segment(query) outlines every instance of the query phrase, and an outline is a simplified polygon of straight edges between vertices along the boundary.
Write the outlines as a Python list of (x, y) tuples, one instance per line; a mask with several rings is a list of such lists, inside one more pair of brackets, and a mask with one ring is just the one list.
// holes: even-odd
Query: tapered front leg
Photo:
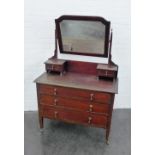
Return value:
[(111, 97), (111, 106), (109, 110), (109, 116), (107, 118), (106, 133), (106, 143), (108, 146), (109, 142), (109, 137), (111, 126), (112, 113), (113, 109), (114, 99), (115, 95), (113, 94)]
[(106, 130), (106, 144), (109, 145), (109, 137), (110, 129), (108, 127)]
[(107, 124), (106, 127), (106, 144), (109, 144), (109, 137), (111, 125), (111, 114), (108, 118)]
[(40, 128), (41, 130), (43, 127), (43, 119), (41, 111), (40, 100), (39, 86), (37, 83), (36, 87), (37, 89), (37, 93), (38, 107), (38, 115)]
[(40, 129), (44, 128), (43, 127), (43, 117), (39, 116), (39, 119)]

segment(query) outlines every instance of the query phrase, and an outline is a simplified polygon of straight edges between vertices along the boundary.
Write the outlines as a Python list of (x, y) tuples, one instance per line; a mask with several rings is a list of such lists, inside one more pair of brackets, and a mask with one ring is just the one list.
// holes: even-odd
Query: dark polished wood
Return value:
[(103, 115), (99, 115), (87, 112), (81, 111), (74, 111), (69, 109), (65, 109), (61, 107), (53, 107), (45, 105), (41, 105), (41, 114), (42, 116), (47, 118), (60, 120), (65, 121), (72, 123), (78, 123), (86, 125), (90, 125), (100, 127), (106, 128), (107, 121), (107, 117)]
[[(68, 72), (62, 76), (60, 76), (56, 74), (50, 74), (44, 73), (37, 78), (34, 82), (46, 85), (54, 86), (56, 87), (60, 86), (66, 88), (73, 88), (77, 90), (78, 89), (94, 91), (99, 92), (113, 93), (117, 94), (118, 90), (118, 79), (115, 80), (111, 82), (111, 81), (102, 80), (98, 80), (97, 75), (81, 74)], [(79, 91), (78, 92), (79, 94)]]
[(83, 74), (81, 73), (87, 74), (96, 75), (97, 71), (96, 69), (97, 65), (97, 63), (84, 62), (78, 61), (68, 61), (68, 65), (67, 70), (70, 72), (78, 73)]
[(45, 67), (47, 72), (49, 73), (56, 72), (60, 73), (61, 75), (65, 72), (66, 66), (66, 61), (64, 60), (53, 58), (52, 59), (48, 59), (45, 63)]
[(104, 115), (108, 115), (108, 111), (110, 107), (111, 106), (107, 103), (97, 102), (81, 99), (77, 98), (72, 97), (74, 98), (61, 97), (57, 96), (47, 95), (40, 94), (40, 104), (44, 105), (55, 106), (66, 108), (67, 106), (69, 110), (70, 109), (77, 111), (83, 111), (95, 113), (99, 113)]
[[(100, 127), (106, 129), (106, 143), (108, 141), (110, 130), (115, 94), (119, 93), (118, 92), (118, 80), (117, 76), (118, 72), (118, 66), (111, 60), (112, 56), (111, 57), (112, 34), (110, 38), (108, 33), (106, 37), (108, 41), (107, 48), (110, 53), (106, 53), (109, 55), (108, 64), (102, 64), (86, 62), (67, 60), (58, 59), (57, 54), (58, 56), (57, 45), (57, 39), (60, 47), (62, 42), (59, 39), (61, 38), (60, 31), (57, 24), (55, 34), (55, 47), (54, 56), (48, 59), (45, 63), (46, 72), (39, 76), (35, 81), (37, 89), (38, 109), (40, 128), (43, 128), (43, 122), (45, 118), (53, 119), (70, 123), (80, 124), (88, 126)], [(101, 20), (106, 23), (108, 22), (102, 18), (98, 17), (91, 17), (83, 16), (85, 17), (77, 16), (61, 16), (60, 18), (56, 19), (56, 23), (58, 23), (62, 20), (67, 18), (72, 19), (81, 20)], [(100, 77), (109, 77), (113, 80), (100, 79)], [(61, 73), (56, 75), (55, 72)]]
[(58, 86), (42, 85), (42, 84), (40, 85), (39, 83), (39, 92), (40, 94), (44, 94), (56, 96), (68, 97), (71, 98), (82, 99), (82, 100), (84, 99), (88, 101), (94, 102), (105, 103), (109, 103), (109, 102), (111, 95), (110, 93), (106, 93), (93, 91), (80, 89), (68, 88), (67, 86), (66, 88)]
[(118, 68), (116, 65), (108, 64), (109, 65), (102, 64), (98, 64), (97, 67), (97, 71), (98, 77), (102, 77), (100, 78), (104, 77), (115, 78), (117, 78), (117, 74)]
[[(110, 21), (108, 21), (102, 17), (96, 16), (81, 16), (75, 15), (77, 16), (73, 15), (75, 16), (69, 15), (64, 15), (56, 19), (55, 20), (57, 33), (57, 37), (59, 44), (60, 52), (63, 53), (68, 54), (85, 55), (90, 56), (107, 57), (108, 57), (109, 42), (110, 28), (110, 23), (111, 25)], [(104, 47), (104, 54), (90, 53), (83, 53), (79, 51), (74, 52), (66, 51), (63, 50), (62, 39), (61, 33), (62, 34), (60, 26), (60, 22), (64, 20), (68, 20), (83, 21), (95, 21), (103, 23), (105, 27), (105, 41), (103, 49)]]
[(95, 75), (75, 73), (71, 72), (67, 72), (62, 77), (56, 74), (52, 74), (44, 73), (34, 81), (37, 83), (38, 105), (39, 109), (39, 113), (40, 127), (43, 128), (43, 118), (55, 119), (67, 122), (93, 126), (105, 128), (106, 130), (106, 140), (108, 140), (110, 128), (114, 98), (114, 95), (117, 93), (118, 85), (117, 79), (113, 81), (100, 80), (99, 81)]

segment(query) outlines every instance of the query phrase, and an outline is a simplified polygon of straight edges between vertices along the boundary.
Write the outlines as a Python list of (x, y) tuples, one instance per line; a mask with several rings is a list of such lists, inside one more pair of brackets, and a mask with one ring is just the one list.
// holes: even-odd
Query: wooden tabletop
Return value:
[(98, 80), (96, 76), (94, 75), (81, 74), (77, 73), (68, 72), (61, 76), (56, 74), (49, 74), (45, 72), (37, 78), (34, 82), (41, 84), (45, 84), (50, 85), (60, 86), (72, 88), (76, 88), (80, 89), (91, 90), (102, 92), (112, 93), (114, 94), (118, 93), (118, 79), (112, 81), (102, 80)]

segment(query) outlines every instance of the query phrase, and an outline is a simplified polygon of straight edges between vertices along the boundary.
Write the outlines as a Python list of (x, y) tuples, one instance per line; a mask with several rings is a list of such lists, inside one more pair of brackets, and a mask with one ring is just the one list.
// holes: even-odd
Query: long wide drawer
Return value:
[(59, 106), (66, 108), (73, 108), (74, 110), (85, 111), (91, 112), (94, 113), (105, 113), (103, 114), (108, 115), (109, 110), (110, 106), (110, 104), (103, 104), (92, 102), (85, 100), (79, 100), (71, 99), (63, 97), (56, 97), (56, 96), (40, 94), (39, 99), (40, 97), (40, 104), (46, 105)]
[(107, 93), (98, 92), (89, 90), (73, 89), (75, 88), (61, 87), (57, 86), (45, 85), (40, 84), (39, 86), (38, 84), (38, 88), (39, 94), (46, 94), (50, 95), (66, 97), (71, 98), (81, 98), (86, 99), (90, 101), (98, 102), (103, 103), (110, 103), (111, 101), (111, 94)]
[(45, 106), (40, 106), (40, 112), (42, 116), (43, 117), (51, 119), (55, 119), (69, 122), (73, 123), (77, 123), (91, 125), (102, 127), (104, 127), (105, 129), (107, 122), (107, 117), (103, 115), (99, 115), (91, 114), (87, 112), (80, 112), (69, 110), (68, 110), (61, 108), (56, 107), (54, 108), (49, 107), (51, 106), (47, 106), (43, 105)]

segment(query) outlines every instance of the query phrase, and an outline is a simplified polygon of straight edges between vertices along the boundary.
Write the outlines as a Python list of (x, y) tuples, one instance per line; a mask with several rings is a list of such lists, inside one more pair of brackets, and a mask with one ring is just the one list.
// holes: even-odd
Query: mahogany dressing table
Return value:
[[(37, 89), (38, 105), (39, 120), (40, 124), (40, 128), (43, 128), (43, 118), (53, 119), (70, 123), (73, 123), (103, 128), (106, 130), (106, 140), (107, 144), (110, 131), (113, 107), (115, 95), (118, 93), (118, 80), (117, 75), (118, 71), (118, 67), (111, 59), (112, 31), (110, 31), (110, 22), (101, 17), (91, 16), (62, 16), (55, 20), (56, 25), (55, 34), (55, 47), (54, 56), (48, 59), (45, 63), (45, 68), (46, 72), (44, 73), (35, 80)], [(74, 54), (84, 56), (84, 55), (98, 57), (103, 57), (108, 58), (108, 63), (106, 64), (67, 60), (59, 59), (57, 55), (59, 47), (60, 53), (69, 54)]]

